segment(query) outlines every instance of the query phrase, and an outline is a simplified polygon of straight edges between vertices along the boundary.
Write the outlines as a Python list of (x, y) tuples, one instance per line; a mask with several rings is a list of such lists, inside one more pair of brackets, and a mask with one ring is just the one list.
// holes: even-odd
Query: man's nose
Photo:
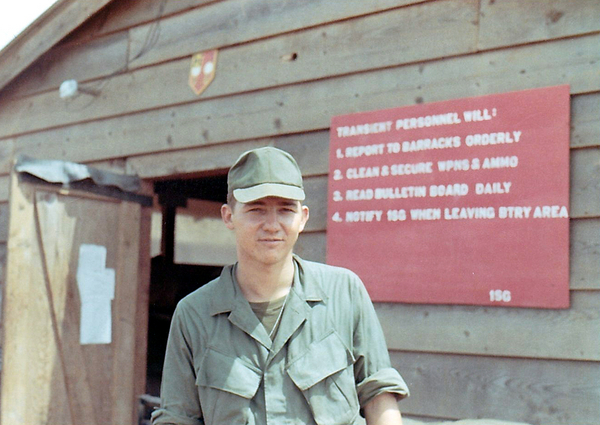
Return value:
[(279, 223), (277, 212), (275, 209), (269, 209), (265, 215), (264, 220), (264, 226), (269, 229), (275, 229), (278, 227)]

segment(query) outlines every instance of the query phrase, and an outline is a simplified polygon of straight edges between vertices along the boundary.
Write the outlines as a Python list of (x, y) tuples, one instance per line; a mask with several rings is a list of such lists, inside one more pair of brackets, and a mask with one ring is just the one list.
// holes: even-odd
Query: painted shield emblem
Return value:
[(218, 51), (216, 49), (195, 54), (192, 58), (189, 77), (189, 85), (196, 94), (199, 95), (204, 91), (213, 80), (215, 75), (217, 55)]

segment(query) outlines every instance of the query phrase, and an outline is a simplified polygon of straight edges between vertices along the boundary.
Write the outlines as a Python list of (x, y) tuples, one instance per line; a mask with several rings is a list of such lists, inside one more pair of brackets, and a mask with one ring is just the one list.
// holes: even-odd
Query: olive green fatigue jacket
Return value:
[(178, 304), (172, 321), (166, 354), (161, 392), (161, 408), (154, 412), (152, 424), (176, 424), (181, 425), (290, 424), (349, 425), (357, 422), (362, 407), (374, 397), (384, 392), (394, 393), (399, 399), (408, 396), (408, 389), (398, 372), (392, 368), (381, 328), (368, 295), (360, 279), (349, 270), (306, 261), (295, 256), (295, 277), (275, 336), (272, 341), (241, 292), (235, 280), (233, 266), (225, 267), (221, 276), (186, 297)]

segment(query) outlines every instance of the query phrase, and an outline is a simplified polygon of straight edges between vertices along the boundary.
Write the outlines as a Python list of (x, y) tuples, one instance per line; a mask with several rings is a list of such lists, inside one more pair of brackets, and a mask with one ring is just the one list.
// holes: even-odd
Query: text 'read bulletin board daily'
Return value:
[(327, 263), (351, 268), (361, 277), (374, 301), (440, 304), (495, 305), (519, 307), (564, 308), (569, 307), (569, 86), (565, 85), (424, 104), (333, 117), (330, 132), (330, 165), (328, 201)]

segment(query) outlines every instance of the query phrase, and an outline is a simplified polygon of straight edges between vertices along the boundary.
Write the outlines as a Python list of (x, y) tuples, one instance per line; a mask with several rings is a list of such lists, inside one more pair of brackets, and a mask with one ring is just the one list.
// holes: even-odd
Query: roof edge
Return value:
[(30, 65), (93, 15), (113, 0), (58, 0), (5, 47), (0, 52), (0, 91)]

